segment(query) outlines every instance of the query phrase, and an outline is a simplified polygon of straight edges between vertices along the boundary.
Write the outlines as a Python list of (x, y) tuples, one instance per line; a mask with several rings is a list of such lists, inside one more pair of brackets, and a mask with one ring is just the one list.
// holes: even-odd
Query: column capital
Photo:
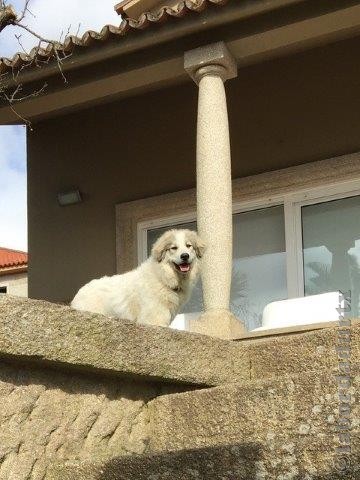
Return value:
[(237, 64), (235, 59), (230, 52), (224, 42), (217, 42), (185, 52), (184, 57), (184, 68), (197, 85), (203, 77), (207, 75), (215, 75), (221, 77), (223, 81), (237, 77)]

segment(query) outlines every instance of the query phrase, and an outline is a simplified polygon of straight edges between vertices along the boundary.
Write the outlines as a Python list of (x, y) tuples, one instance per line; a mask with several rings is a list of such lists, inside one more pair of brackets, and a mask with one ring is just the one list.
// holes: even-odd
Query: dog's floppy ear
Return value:
[(198, 258), (202, 258), (206, 248), (204, 243), (196, 232), (192, 231), (189, 230), (187, 233), (187, 237), (192, 244)]
[(173, 242), (174, 238), (173, 231), (171, 230), (166, 232), (161, 236), (157, 239), (152, 248), (151, 255), (156, 262), (160, 262), (164, 259), (166, 252), (170, 246)]

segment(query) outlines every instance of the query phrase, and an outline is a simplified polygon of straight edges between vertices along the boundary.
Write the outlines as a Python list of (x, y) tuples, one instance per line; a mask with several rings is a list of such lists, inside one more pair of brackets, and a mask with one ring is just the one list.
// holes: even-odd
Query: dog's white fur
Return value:
[[(195, 232), (188, 230), (168, 230), (155, 243), (152, 248), (151, 256), (137, 268), (124, 274), (93, 280), (81, 288), (72, 301), (71, 305), (74, 309), (93, 312), (124, 319), (133, 320), (139, 323), (163, 326), (169, 326), (181, 307), (188, 299), (199, 272), (199, 263), (204, 251), (204, 244)], [(182, 254), (189, 255), (188, 261), (184, 263), (181, 258)], [(189, 268), (183, 264), (188, 263), (190, 271), (180, 271)]]

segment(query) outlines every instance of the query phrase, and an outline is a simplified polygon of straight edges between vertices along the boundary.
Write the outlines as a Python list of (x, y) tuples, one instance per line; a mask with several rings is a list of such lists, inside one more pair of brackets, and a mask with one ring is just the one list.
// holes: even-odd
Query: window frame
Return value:
[[(303, 243), (301, 210), (303, 206), (312, 205), (355, 196), (360, 196), (360, 179), (354, 180), (341, 180), (323, 185), (298, 189), (273, 195), (261, 196), (249, 200), (233, 202), (233, 215), (275, 206), (283, 206), (284, 210), (286, 260), (286, 277), (288, 293), (288, 298), (304, 297)], [(174, 227), (179, 224), (196, 221), (196, 212), (193, 210), (187, 213), (168, 216), (162, 216), (148, 220), (137, 222), (137, 259), (139, 265), (147, 258), (147, 234), (148, 230), (167, 226)]]

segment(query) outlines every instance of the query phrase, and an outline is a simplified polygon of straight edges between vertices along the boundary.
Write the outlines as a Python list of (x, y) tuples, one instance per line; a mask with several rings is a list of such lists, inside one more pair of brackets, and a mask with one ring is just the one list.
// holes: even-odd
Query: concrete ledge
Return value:
[[(128, 321), (119, 321), (99, 315), (79, 312), (65, 306), (4, 295), (0, 295), (0, 357), (10, 357), (15, 359), (60, 365), (65, 367), (123, 376), (139, 377), (143, 380), (159, 380), (163, 382), (213, 386), (245, 380), (277, 377), (309, 371), (326, 371), (330, 374), (338, 369), (338, 355), (335, 349), (339, 342), (339, 329), (336, 327), (272, 338), (250, 339), (234, 342), (158, 327), (141, 326)], [(351, 327), (351, 360), (354, 365), (360, 364), (360, 325), (357, 321)]]
[[(347, 443), (344, 434), (340, 441), (337, 423), (341, 404), (343, 416), (350, 420), (348, 428), (343, 428), (342, 433), (348, 433), (351, 438), (351, 469), (340, 478), (353, 479), (360, 479), (360, 406), (359, 402), (360, 368), (354, 368), (351, 392), (351, 407), (345, 412), (344, 407), (349, 406), (349, 400), (340, 400), (337, 382), (333, 375), (325, 373), (314, 373), (268, 380), (244, 382), (240, 385), (230, 385), (159, 397), (149, 403), (151, 440), (149, 447), (153, 453), (180, 451), (184, 449), (202, 449), (232, 445), (252, 444), (259, 446), (259, 458), (257, 464), (256, 474), (248, 479), (276, 479), (311, 480), (320, 479), (329, 480), (337, 477), (335, 464), (336, 448)], [(239, 478), (231, 476), (222, 478)]]
[[(312, 371), (316, 372), (325, 371), (330, 375), (337, 372), (339, 368), (339, 356), (336, 349), (340, 345), (346, 346), (346, 337), (340, 335), (341, 329), (337, 326), (308, 332), (301, 332), (287, 336), (277, 336), (258, 339), (246, 340), (238, 343), (248, 350), (251, 364), (250, 379), (277, 378), (286, 375), (299, 374)], [(357, 321), (349, 328), (351, 348), (351, 362), (354, 366), (360, 364), (360, 325)]]
[(66, 306), (4, 295), (0, 295), (0, 356), (53, 364), (93, 371), (105, 372), (122, 376), (139, 376), (143, 379), (159, 380), (165, 382), (212, 386), (248, 378), (250, 370), (247, 347), (240, 346), (234, 342), (221, 340), (205, 336), (175, 331), (167, 328), (142, 326), (128, 321), (120, 321), (95, 314), (78, 312)]

